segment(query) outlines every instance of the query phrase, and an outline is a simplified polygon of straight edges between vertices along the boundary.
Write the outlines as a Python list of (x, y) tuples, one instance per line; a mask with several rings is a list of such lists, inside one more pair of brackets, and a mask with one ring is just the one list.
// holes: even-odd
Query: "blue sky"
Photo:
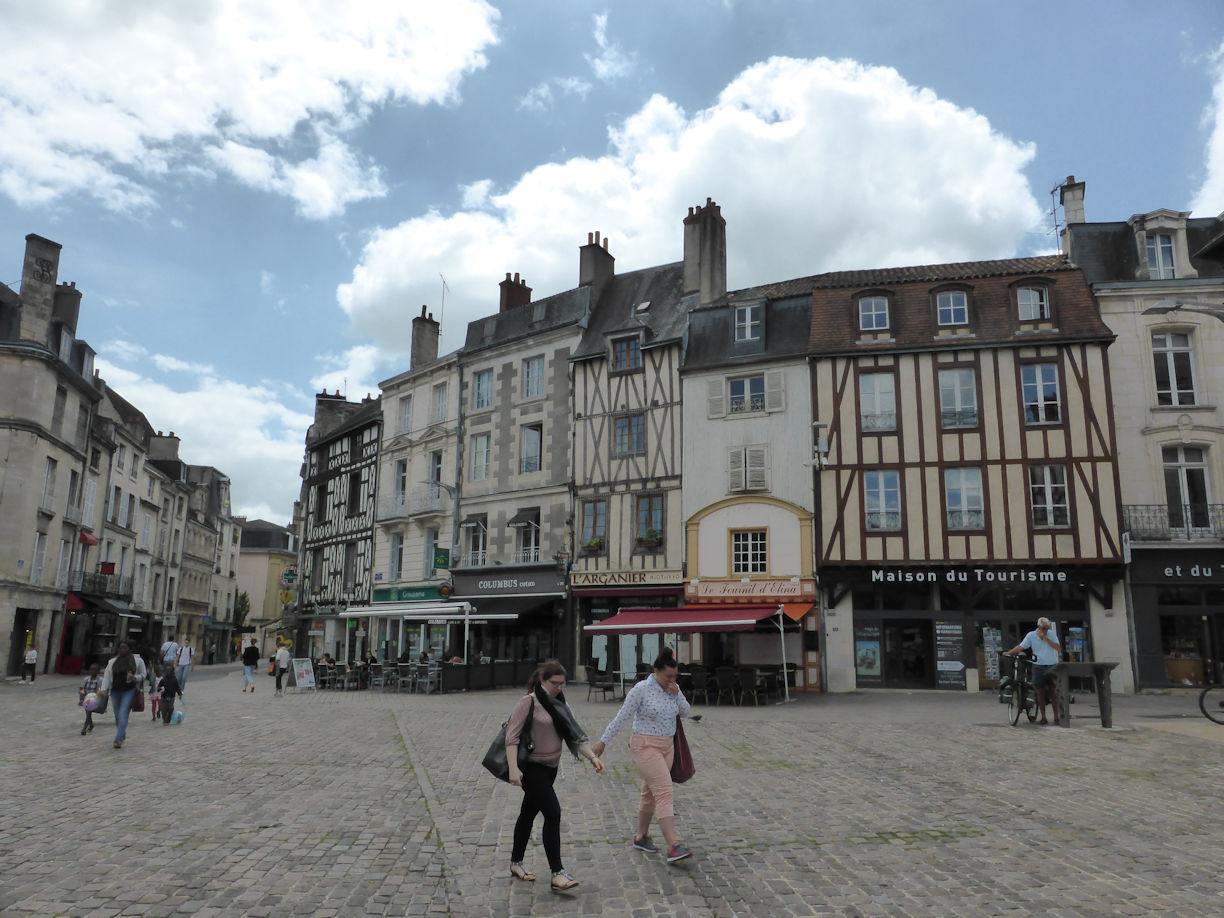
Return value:
[(18, 285), (24, 234), (35, 232), (64, 244), (59, 276), (85, 292), (78, 333), (98, 350), (101, 373), (156, 426), (182, 436), (184, 460), (217, 466), (232, 477), (235, 511), (287, 523), (315, 391), (340, 388), (358, 399), (407, 366), (408, 328), (423, 303), (443, 321), (443, 350), (460, 345), (467, 321), (496, 311), (499, 279), (519, 271), (540, 297), (577, 282), (577, 249), (595, 229), (608, 236), (620, 271), (679, 259), (685, 209), (713, 196), (728, 221), (729, 285), (735, 288), (828, 270), (1017, 256), (1054, 249), (1050, 191), (1070, 173), (1085, 182), (1088, 220), (1120, 220), (1164, 206), (1212, 216), (1224, 211), (1224, 11), (1215, 0), (1048, 2), (743, 0), (362, 3), (231, 0), (153, 6), (122, 0), (43, 0), (37, 18), (0, 4), (7, 53), (0, 62), (0, 258), (0, 281)]

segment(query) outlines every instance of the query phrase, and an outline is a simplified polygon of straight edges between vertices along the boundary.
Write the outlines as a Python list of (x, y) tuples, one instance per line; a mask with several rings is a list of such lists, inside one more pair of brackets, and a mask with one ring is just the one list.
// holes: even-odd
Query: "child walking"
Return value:
[[(92, 664), (89, 669), (88, 674), (83, 680), (78, 690), (79, 699), (78, 705), (83, 707), (86, 696), (91, 693), (97, 693), (101, 684), (100, 669), (98, 664)], [(94, 726), (92, 718), (92, 711), (86, 708), (84, 724), (81, 729), (81, 736), (93, 731)]]
[(151, 712), (151, 720), (155, 721), (158, 716), (162, 694), (163, 673), (164, 667), (160, 664), (155, 664), (152, 668), (150, 674), (150, 688), (148, 699), (150, 703)]
[(173, 667), (165, 666), (160, 687), (161, 696), (160, 707), (164, 725), (169, 725), (174, 711), (175, 694), (181, 699), (183, 694)]

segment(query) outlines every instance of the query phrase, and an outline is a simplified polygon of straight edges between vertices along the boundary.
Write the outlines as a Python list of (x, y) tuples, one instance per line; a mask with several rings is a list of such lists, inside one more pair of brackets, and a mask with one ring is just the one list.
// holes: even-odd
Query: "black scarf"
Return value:
[(554, 698), (541, 685), (537, 685), (534, 692), (535, 699), (551, 717), (557, 733), (564, 741), (576, 759), (579, 755), (579, 749), (583, 745), (590, 741), (566, 703), (562, 692)]

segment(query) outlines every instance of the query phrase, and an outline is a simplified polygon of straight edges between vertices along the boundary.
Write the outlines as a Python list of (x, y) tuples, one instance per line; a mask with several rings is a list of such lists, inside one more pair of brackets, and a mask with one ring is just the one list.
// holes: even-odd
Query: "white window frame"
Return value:
[(487, 480), (489, 476), (490, 443), (491, 439), (490, 434), (484, 433), (472, 436), (472, 452), (471, 481), (480, 481)]
[(869, 532), (893, 532), (902, 530), (902, 516), (900, 500), (900, 474), (895, 468), (864, 471), (864, 527)]
[(968, 313), (968, 294), (962, 290), (949, 290), (936, 293), (936, 309), (938, 326), (947, 327), (967, 325), (969, 320)]
[(543, 425), (539, 423), (524, 425), (520, 428), (520, 462), (519, 469), (521, 474), (532, 474), (542, 470), (543, 443)]
[(750, 530), (732, 530), (730, 534), (731, 538), (731, 558), (732, 574), (739, 575), (768, 574), (768, 529), (752, 529)]
[(764, 372), (750, 375), (728, 378), (727, 383), (727, 414), (740, 414), (765, 412), (765, 395), (766, 385)]
[(753, 445), (728, 449), (728, 491), (732, 493), (747, 491), (769, 491), (770, 485), (769, 450), (767, 445)]
[(1151, 233), (1146, 235), (1146, 252), (1150, 279), (1172, 279), (1176, 278), (1174, 241), (1172, 234), (1160, 233)]
[(1033, 526), (1038, 529), (1068, 528), (1070, 524), (1069, 496), (1066, 467), (1060, 464), (1034, 464), (1029, 467), (1029, 492)]
[(522, 563), (532, 563), (540, 561), (540, 525), (533, 521), (517, 527), (516, 540), (515, 561)]
[(945, 507), (947, 526), (949, 530), (979, 530), (985, 528), (984, 509), (984, 496), (981, 469), (976, 467), (945, 468)]
[(1017, 299), (1018, 317), (1020, 321), (1025, 322), (1048, 320), (1050, 316), (1050, 301), (1048, 288), (1042, 286), (1030, 285), (1017, 288)]
[[(1153, 332), (1151, 336), (1156, 386), (1157, 404), (1161, 406), (1192, 406), (1197, 404), (1195, 365), (1193, 355), (1194, 337), (1188, 332)], [(1189, 376), (1189, 389), (1182, 389), (1179, 383), (1185, 374)]]
[(762, 409), (752, 409), (751, 390), (747, 390), (745, 408), (750, 410), (732, 409), (732, 382), (751, 379), (762, 374), (713, 378), (707, 381), (707, 417), (712, 419), (731, 417), (753, 416), (763, 411), (769, 413), (785, 410), (785, 373), (780, 370), (765, 370), (764, 375), (764, 403)]
[[(891, 371), (882, 372), (864, 372), (859, 374), (860, 429), (864, 433), (889, 432), (897, 430), (896, 393), (896, 376)], [(887, 379), (887, 385), (879, 385)]]
[(1025, 424), (1029, 426), (1061, 424), (1061, 390), (1057, 365), (1052, 363), (1022, 364), (1021, 374), (1023, 412)]
[(401, 532), (392, 532), (389, 539), (389, 552), (388, 577), (393, 582), (398, 581), (402, 578), (404, 538)]
[[(1190, 529), (1199, 532), (1210, 532), (1212, 527), (1211, 510), (1210, 478), (1206, 447), (1198, 445), (1176, 444), (1162, 447), (1162, 462), (1170, 527), (1179, 530)], [(1173, 494), (1176, 489), (1176, 502)]]
[(399, 408), (398, 429), (399, 433), (403, 434), (411, 432), (412, 426), (412, 410), (413, 396), (409, 394), (400, 397), (398, 403)]
[(545, 363), (543, 355), (539, 355), (523, 359), (522, 364), (522, 398), (527, 399), (541, 398), (544, 394), (544, 379)]
[(392, 478), (393, 493), (396, 502), (401, 508), (405, 505), (408, 488), (408, 472), (409, 464), (407, 458), (395, 459)]
[(448, 387), (446, 382), (435, 384), (432, 391), (433, 395), (433, 421), (438, 422), (446, 420), (448, 413), (447, 398), (448, 400)]
[(764, 304), (755, 304), (735, 306), (734, 327), (734, 340), (737, 342), (761, 340), (763, 336), (764, 316)]
[(493, 400), (492, 396), (493, 386), (493, 370), (489, 368), (475, 372), (473, 380), (473, 395), (472, 408), (477, 411), (491, 408)]
[(858, 301), (859, 315), (859, 327), (861, 331), (886, 331), (890, 328), (889, 307), (888, 297), (875, 295), (862, 296)]
[(467, 547), (467, 565), (472, 566), (485, 566), (488, 562), (487, 537), (487, 527), (483, 521), (474, 525), (468, 526)]
[(979, 424), (976, 379), (976, 367), (946, 367), (938, 371), (941, 419), (941, 426), (946, 429), (961, 428), (975, 428)]
[(42, 582), (45, 561), (45, 553), (47, 538), (46, 533), (36, 532), (35, 540), (30, 570), (30, 583), (39, 586)]

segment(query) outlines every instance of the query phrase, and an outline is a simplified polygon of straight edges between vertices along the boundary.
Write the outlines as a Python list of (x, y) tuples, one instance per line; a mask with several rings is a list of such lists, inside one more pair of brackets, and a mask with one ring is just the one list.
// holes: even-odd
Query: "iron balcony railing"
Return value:
[(70, 572), (69, 581), (69, 589), (75, 592), (82, 592), (97, 595), (111, 596), (131, 601), (133, 590), (133, 578), (110, 574), (92, 573), (80, 571)]
[(411, 491), (385, 496), (378, 501), (376, 519), (380, 521), (400, 519), (419, 514), (442, 513), (447, 512), (450, 507), (449, 497), (442, 488), (436, 485), (428, 485)]
[(1130, 533), (1132, 541), (1224, 540), (1224, 504), (1193, 503), (1189, 504), (1123, 505), (1124, 528)]

